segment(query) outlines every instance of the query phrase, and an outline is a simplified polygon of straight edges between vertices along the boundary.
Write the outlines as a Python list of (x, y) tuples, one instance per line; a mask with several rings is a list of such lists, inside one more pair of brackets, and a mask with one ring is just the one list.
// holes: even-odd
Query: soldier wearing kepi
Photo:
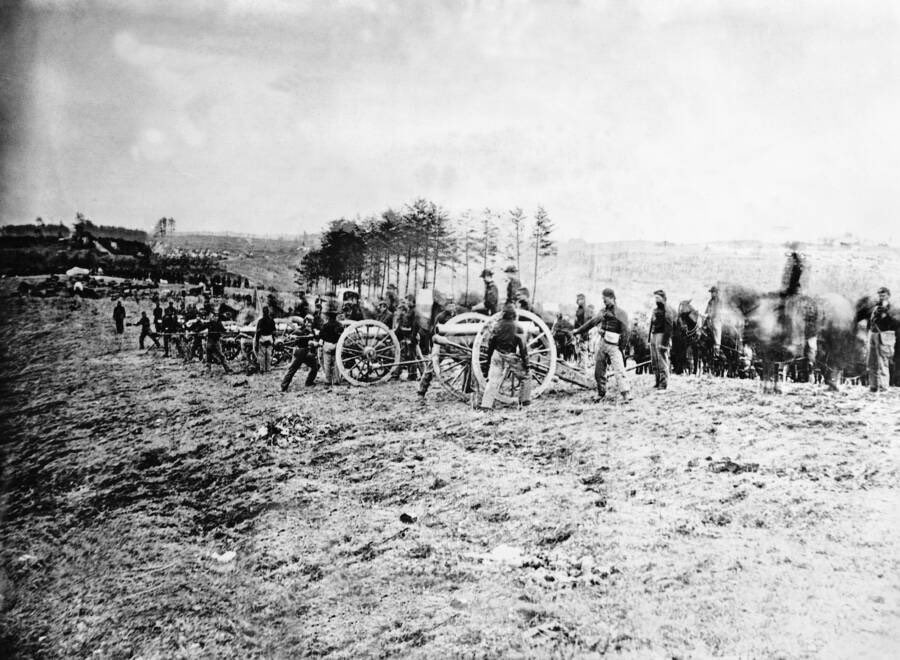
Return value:
[(655, 388), (662, 390), (667, 389), (668, 379), (670, 371), (669, 357), (675, 321), (675, 311), (667, 305), (665, 291), (660, 289), (654, 292), (656, 304), (650, 321), (650, 345), (651, 359), (656, 378)]
[(625, 373), (622, 349), (628, 345), (629, 331), (628, 315), (616, 304), (615, 293), (611, 288), (605, 288), (602, 293), (604, 306), (600, 313), (575, 330), (576, 334), (583, 333), (598, 325), (601, 332), (595, 356), (595, 378), (597, 386), (597, 401), (605, 398), (607, 381), (606, 372), (608, 362), (617, 379), (622, 398), (626, 401), (630, 400), (629, 386)]
[(878, 301), (871, 314), (869, 321), (869, 333), (867, 366), (869, 387), (871, 392), (886, 391), (889, 384), (889, 364), (894, 354), (896, 339), (896, 331), (898, 323), (890, 304), (890, 290), (886, 287), (882, 287), (877, 290)]
[(493, 281), (493, 272), (489, 269), (484, 269), (481, 273), (481, 277), (484, 281), (485, 291), (483, 303), (475, 306), (472, 311), (482, 312), (490, 316), (496, 313), (499, 299), (499, 294), (497, 286)]
[(338, 379), (338, 375), (336, 372), (336, 352), (337, 344), (343, 331), (343, 326), (337, 319), (338, 312), (336, 303), (330, 303), (326, 313), (327, 319), (326, 323), (322, 326), (319, 336), (322, 343), (321, 349), (322, 355), (321, 363), (325, 376), (326, 386), (330, 388)]

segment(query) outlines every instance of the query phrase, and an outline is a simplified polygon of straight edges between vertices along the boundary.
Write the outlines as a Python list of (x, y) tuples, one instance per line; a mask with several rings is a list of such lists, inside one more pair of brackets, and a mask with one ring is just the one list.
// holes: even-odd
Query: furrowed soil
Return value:
[(792, 385), (783, 396), (763, 395), (756, 382), (676, 376), (665, 394), (652, 391), (652, 376), (634, 376), (635, 402), (592, 404), (589, 393), (560, 385), (527, 408), (479, 414), (434, 388), (423, 405), (416, 401), (415, 384), (402, 381), (364, 389), (303, 387), (304, 368), (286, 395), (277, 390), (282, 371), (263, 376), (225, 375), (136, 348), (135, 327), (120, 347), (113, 334), (110, 301), (86, 301), (75, 311), (65, 299), (32, 300), (6, 296), (0, 330), (4, 497), (0, 555), (5, 573), (0, 651), (5, 657), (295, 657), (299, 656), (526, 657), (892, 657), (900, 646), (900, 389), (876, 397), (858, 386), (833, 396), (814, 385)]

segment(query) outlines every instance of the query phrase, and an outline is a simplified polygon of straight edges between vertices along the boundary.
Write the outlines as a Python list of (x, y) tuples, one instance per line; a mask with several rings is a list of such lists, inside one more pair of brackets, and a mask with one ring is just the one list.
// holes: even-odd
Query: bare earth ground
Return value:
[(857, 387), (831, 396), (814, 386), (793, 386), (785, 396), (763, 396), (754, 382), (675, 377), (667, 394), (653, 394), (651, 376), (636, 377), (637, 400), (628, 406), (592, 404), (586, 392), (557, 388), (527, 409), (478, 414), (435, 390), (423, 406), (415, 402), (414, 383), (400, 382), (367, 389), (302, 387), (302, 371), (288, 395), (277, 391), (279, 377), (204, 376), (201, 367), (136, 350), (136, 328), (120, 352), (112, 333), (110, 301), (89, 301), (73, 312), (67, 300), (24, 300), (8, 296), (0, 301), (5, 495), (0, 557), (13, 586), (0, 621), (0, 653), (7, 656), (87, 657), (413, 656), (830, 657), (893, 657), (900, 648), (900, 390), (876, 397)]

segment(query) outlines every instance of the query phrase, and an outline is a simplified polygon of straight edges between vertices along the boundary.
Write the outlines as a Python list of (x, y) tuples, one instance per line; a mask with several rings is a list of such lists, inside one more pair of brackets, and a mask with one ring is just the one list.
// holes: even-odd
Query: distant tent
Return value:
[(66, 271), (65, 274), (69, 277), (86, 276), (90, 274), (89, 270), (85, 268), (74, 266)]

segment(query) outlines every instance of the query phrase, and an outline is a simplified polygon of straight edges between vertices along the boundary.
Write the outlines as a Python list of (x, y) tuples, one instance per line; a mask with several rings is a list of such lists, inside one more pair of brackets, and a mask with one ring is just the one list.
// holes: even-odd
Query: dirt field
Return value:
[(895, 657), (900, 642), (900, 389), (877, 397), (858, 387), (833, 396), (814, 386), (794, 386), (783, 396), (761, 395), (755, 382), (675, 377), (667, 393), (653, 393), (651, 376), (635, 377), (636, 401), (627, 406), (591, 403), (587, 392), (558, 387), (527, 409), (478, 414), (437, 390), (419, 405), (412, 383), (402, 382), (367, 389), (302, 387), (303, 370), (287, 395), (277, 391), (281, 372), (264, 377), (225, 376), (136, 349), (136, 327), (121, 350), (113, 337), (110, 301), (87, 302), (74, 312), (67, 301), (2, 298), (1, 305), (3, 479), (2, 564), (11, 582), (0, 618), (0, 655), (7, 657), (295, 657), (299, 656), (528, 657)]

